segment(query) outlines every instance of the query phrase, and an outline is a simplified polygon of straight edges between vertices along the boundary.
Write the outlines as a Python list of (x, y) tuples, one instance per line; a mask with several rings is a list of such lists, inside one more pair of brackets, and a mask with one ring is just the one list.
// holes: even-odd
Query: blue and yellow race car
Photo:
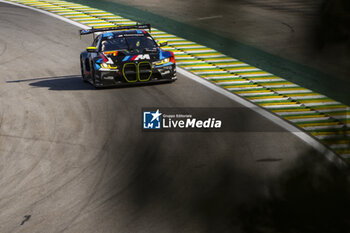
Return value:
[(159, 47), (168, 45), (166, 41), (161, 41), (157, 43), (153, 38), (145, 29), (151, 30), (151, 26), (147, 23), (142, 25), (126, 26), (103, 28), (95, 28), (84, 30), (80, 30), (80, 35), (94, 34), (94, 40), (91, 46), (81, 53), (80, 57), (82, 78), (85, 82), (89, 82), (96, 87), (116, 86), (126, 84), (161, 82), (170, 82), (176, 80), (176, 69), (175, 58), (173, 52), (164, 50)]

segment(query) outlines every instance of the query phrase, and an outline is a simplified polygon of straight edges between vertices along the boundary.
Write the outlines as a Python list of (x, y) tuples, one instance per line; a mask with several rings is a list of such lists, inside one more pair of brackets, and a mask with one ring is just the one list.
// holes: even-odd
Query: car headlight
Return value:
[(108, 68), (108, 65), (106, 63), (102, 63), (101, 66), (101, 67), (106, 68)]
[(161, 59), (161, 63), (167, 63), (171, 60), (168, 58), (166, 58), (162, 60)]
[(165, 64), (169, 62), (170, 62), (170, 58), (167, 58), (163, 59), (159, 61), (152, 63), (155, 65), (160, 65)]

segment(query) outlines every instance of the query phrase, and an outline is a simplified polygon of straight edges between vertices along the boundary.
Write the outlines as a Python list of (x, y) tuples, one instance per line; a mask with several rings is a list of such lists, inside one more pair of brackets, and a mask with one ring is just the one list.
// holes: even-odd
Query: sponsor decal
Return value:
[(102, 53), (105, 55), (110, 55), (117, 56), (118, 55), (118, 51), (109, 51)]
[(123, 62), (127, 61), (131, 61), (146, 60), (150, 60), (150, 55), (148, 54), (142, 54), (138, 55), (130, 56), (125, 56), (123, 60), (122, 60)]

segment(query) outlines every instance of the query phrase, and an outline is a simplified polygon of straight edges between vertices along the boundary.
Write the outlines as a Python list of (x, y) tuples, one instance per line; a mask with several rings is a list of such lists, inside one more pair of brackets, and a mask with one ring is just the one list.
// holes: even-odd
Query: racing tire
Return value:
[(95, 89), (99, 89), (102, 87), (97, 86), (96, 83), (96, 76), (94, 67), (91, 65), (91, 77), (92, 85), (93, 85)]
[(88, 82), (88, 80), (87, 80), (85, 71), (82, 60), (80, 60), (81, 68), (81, 74), (83, 82)]

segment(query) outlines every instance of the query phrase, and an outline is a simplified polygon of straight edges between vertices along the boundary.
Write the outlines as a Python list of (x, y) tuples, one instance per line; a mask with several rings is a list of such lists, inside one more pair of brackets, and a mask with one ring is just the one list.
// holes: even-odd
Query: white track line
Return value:
[[(296, 136), (324, 155), (329, 161), (333, 162), (339, 166), (345, 167), (348, 165), (332, 151), (313, 137), (298, 128), (285, 120), (270, 112), (260, 107), (237, 95), (214, 84), (179, 67), (177, 67), (177, 71), (181, 74), (214, 91), (220, 94), (225, 96), (230, 99), (235, 101), (257, 113), (270, 120)], [(82, 29), (89, 29), (90, 27), (76, 22), (72, 20), (63, 17), (34, 7), (27, 6), (20, 4), (3, 0), (0, 0), (1, 3), (5, 3), (29, 9), (48, 15), (63, 21), (69, 23)]]

